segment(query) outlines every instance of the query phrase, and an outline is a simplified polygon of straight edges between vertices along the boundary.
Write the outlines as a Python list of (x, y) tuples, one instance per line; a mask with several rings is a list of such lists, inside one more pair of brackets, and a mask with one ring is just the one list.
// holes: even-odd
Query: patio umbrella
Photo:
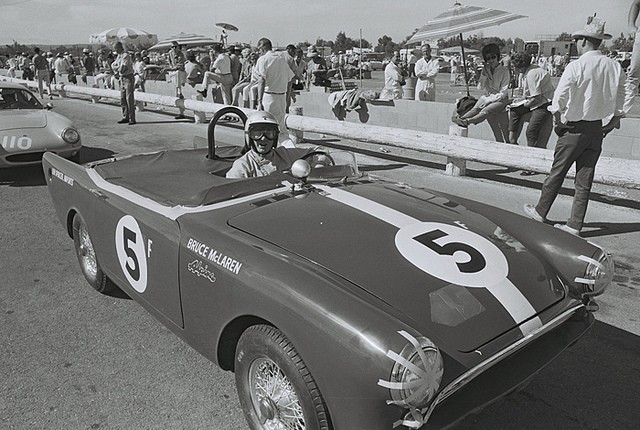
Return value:
[[(463, 48), (462, 46), (454, 46), (452, 47), (444, 48), (438, 51), (441, 53), (454, 54), (459, 54), (462, 52)], [(466, 48), (465, 51), (468, 54), (474, 54), (479, 52), (478, 50), (470, 48)]]
[(469, 95), (468, 84), (468, 79), (466, 71), (466, 62), (464, 50), (462, 33), (499, 25), (514, 20), (527, 17), (521, 15), (490, 8), (474, 6), (465, 6), (456, 2), (452, 8), (430, 20), (413, 35), (406, 44), (408, 44), (430, 40), (435, 40), (448, 37), (459, 34), (464, 68), (465, 72), (465, 79), (467, 90), (467, 95)]
[(215, 40), (211, 38), (202, 35), (185, 33), (182, 32), (177, 35), (170, 37), (161, 41), (155, 45), (148, 49), (151, 50), (159, 50), (166, 49), (170, 48), (173, 42), (177, 42), (180, 46), (191, 47), (202, 46), (215, 45), (219, 43)]
[(231, 24), (227, 23), (219, 22), (220, 23), (216, 23), (215, 25), (226, 30), (233, 31), (238, 31), (239, 29), (235, 26)]
[(119, 27), (115, 28), (112, 28), (99, 33), (89, 35), (89, 43), (94, 44), (112, 44), (119, 40), (129, 47), (145, 46), (151, 45), (158, 42), (157, 36), (148, 32), (134, 28), (124, 27)]

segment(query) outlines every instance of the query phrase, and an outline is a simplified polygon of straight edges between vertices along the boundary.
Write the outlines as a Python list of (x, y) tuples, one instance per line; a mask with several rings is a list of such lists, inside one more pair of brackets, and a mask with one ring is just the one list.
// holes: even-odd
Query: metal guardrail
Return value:
[[(360, 124), (288, 114), (285, 120), (288, 129), (296, 132), (298, 139), (303, 132), (319, 133), (364, 142), (418, 151), (447, 157), (447, 173), (454, 175), (464, 174), (466, 161), (471, 161), (549, 174), (553, 159), (553, 150), (520, 146), (457, 136), (451, 136), (419, 131)], [(640, 190), (640, 160), (629, 160), (611, 157), (600, 157), (595, 171), (594, 182), (604, 184)], [(144, 102), (186, 110), (192, 110), (196, 114), (215, 114), (226, 105), (135, 91), (134, 96), (136, 102)], [(64, 96), (68, 93), (87, 95), (96, 98), (120, 99), (120, 91), (64, 84), (52, 84), (52, 89)], [(0, 79), (21, 83), (31, 88), (37, 88), (37, 82), (5, 77)], [(575, 177), (575, 169), (573, 166), (568, 173), (568, 177)], [(252, 109), (240, 109), (247, 114), (251, 113)], [(296, 110), (301, 113), (301, 109)]]

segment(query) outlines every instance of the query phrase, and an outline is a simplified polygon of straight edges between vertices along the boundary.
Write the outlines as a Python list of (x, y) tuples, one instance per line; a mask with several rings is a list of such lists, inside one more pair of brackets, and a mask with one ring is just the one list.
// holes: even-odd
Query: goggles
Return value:
[(270, 140), (275, 140), (278, 134), (278, 130), (271, 128), (270, 129), (262, 130), (249, 130), (249, 137), (253, 140), (259, 140), (265, 137)]

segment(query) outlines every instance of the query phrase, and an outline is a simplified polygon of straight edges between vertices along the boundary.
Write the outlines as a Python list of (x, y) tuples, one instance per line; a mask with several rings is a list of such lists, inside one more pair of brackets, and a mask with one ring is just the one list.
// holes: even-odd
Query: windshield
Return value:
[(308, 160), (311, 170), (308, 179), (312, 181), (316, 181), (352, 179), (358, 178), (362, 176), (359, 170), (354, 154), (348, 151), (336, 150), (328, 151), (316, 151), (312, 158)]
[(11, 88), (0, 88), (0, 110), (27, 109), (43, 109), (42, 105), (33, 94), (25, 89)]

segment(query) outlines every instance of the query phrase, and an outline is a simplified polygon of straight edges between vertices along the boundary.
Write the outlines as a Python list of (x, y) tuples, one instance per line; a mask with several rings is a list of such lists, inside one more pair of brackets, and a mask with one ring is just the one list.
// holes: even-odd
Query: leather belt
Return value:
[(264, 91), (265, 94), (278, 95), (283, 95), (286, 93), (284, 92), (276, 92)]

